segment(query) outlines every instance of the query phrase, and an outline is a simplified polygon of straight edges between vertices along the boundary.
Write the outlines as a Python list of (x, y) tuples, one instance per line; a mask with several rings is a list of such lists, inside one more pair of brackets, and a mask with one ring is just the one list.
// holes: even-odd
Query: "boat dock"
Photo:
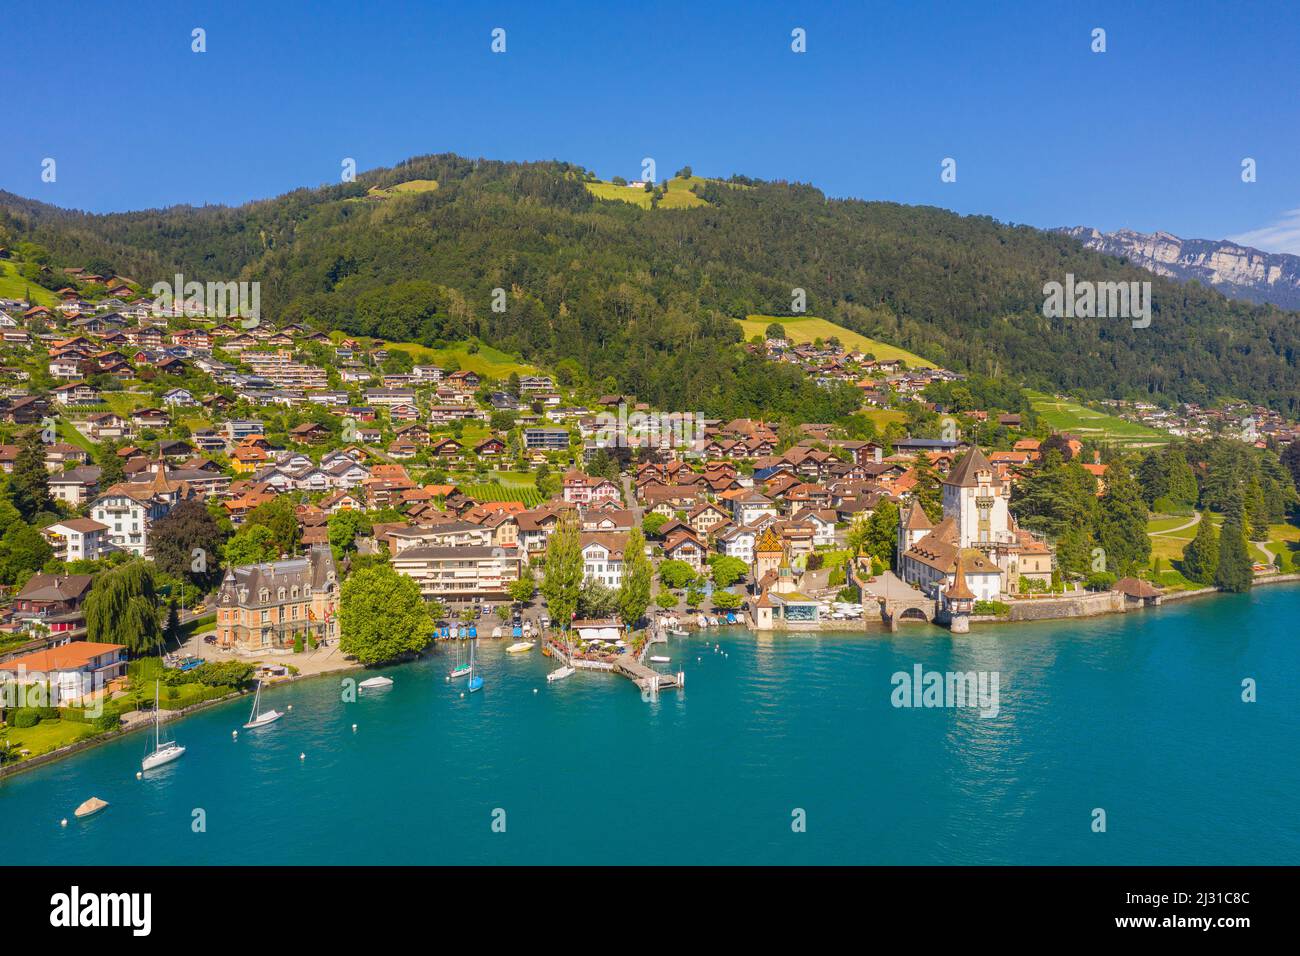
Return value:
[(679, 684), (677, 675), (661, 673), (628, 655), (624, 655), (616, 660), (613, 666), (615, 671), (629, 678), (643, 691), (651, 689), (660, 690), (677, 688)]

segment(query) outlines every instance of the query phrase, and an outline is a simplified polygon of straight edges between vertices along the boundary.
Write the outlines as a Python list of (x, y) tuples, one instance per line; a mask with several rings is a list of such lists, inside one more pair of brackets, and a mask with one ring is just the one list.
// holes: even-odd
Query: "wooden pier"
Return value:
[(655, 670), (628, 655), (623, 655), (614, 661), (614, 670), (632, 680), (643, 691), (653, 689), (673, 689), (679, 686), (678, 676), (674, 674), (665, 674)]

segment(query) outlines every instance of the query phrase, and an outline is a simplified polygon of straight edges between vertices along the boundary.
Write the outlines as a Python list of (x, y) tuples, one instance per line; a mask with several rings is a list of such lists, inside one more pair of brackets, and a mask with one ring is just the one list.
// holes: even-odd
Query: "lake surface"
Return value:
[[(7, 861), (14, 863), (214, 864), (627, 863), (1209, 864), (1300, 863), (1300, 656), (1296, 635), (1300, 588), (1282, 585), (1122, 616), (981, 628), (963, 637), (921, 624), (887, 632), (764, 637), (733, 629), (673, 641), (664, 652), (685, 669), (686, 686), (648, 703), (624, 677), (582, 673), (548, 686), (549, 659), (504, 654), (505, 641), (480, 643), (486, 689), (472, 696), (444, 679), (455, 649), (442, 646), (427, 660), (386, 670), (395, 686), (343, 703), (339, 675), (267, 690), (263, 704), (293, 711), (269, 729), (230, 736), (247, 718), (250, 699), (217, 706), (170, 725), (188, 754), (137, 782), (147, 735), (135, 734), (0, 783)], [(998, 673), (999, 714), (986, 720), (973, 708), (897, 708), (891, 677), (920, 663), (926, 671)], [(94, 794), (112, 805), (88, 822), (73, 819), (73, 808)], [(1244, 678), (1257, 681), (1258, 702), (1241, 701)], [(1091, 830), (1095, 807), (1106, 812), (1106, 833)], [(194, 832), (195, 809), (204, 811), (206, 832)], [(793, 832), (796, 810), (806, 817), (806, 832)]]

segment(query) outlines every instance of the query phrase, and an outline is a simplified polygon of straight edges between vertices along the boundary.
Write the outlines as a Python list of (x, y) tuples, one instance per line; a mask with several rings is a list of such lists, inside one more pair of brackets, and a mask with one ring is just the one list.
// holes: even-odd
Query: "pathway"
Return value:
[(1199, 523), (1202, 517), (1202, 512), (1196, 512), (1193, 518), (1187, 522), (1179, 526), (1161, 531), (1149, 531), (1148, 535), (1154, 537), (1172, 535), (1177, 532), (1193, 527)]

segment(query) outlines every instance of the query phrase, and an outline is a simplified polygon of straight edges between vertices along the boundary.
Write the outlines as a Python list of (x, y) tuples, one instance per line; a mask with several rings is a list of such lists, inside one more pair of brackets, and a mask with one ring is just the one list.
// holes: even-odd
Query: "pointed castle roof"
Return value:
[(958, 552), (954, 574), (954, 582), (943, 592), (949, 600), (974, 600), (976, 596), (967, 585), (962, 553)]
[(928, 530), (933, 528), (933, 524), (927, 516), (917, 500), (913, 499), (904, 520), (904, 529), (909, 530)]
[(761, 553), (783, 553), (784, 549), (779, 538), (775, 532), (772, 525), (768, 525), (756, 541), (754, 550), (756, 554)]
[(957, 462), (942, 483), (946, 485), (960, 487), (977, 487), (979, 483), (976, 477), (981, 472), (994, 473), (994, 469), (978, 446), (973, 446), (970, 451)]

